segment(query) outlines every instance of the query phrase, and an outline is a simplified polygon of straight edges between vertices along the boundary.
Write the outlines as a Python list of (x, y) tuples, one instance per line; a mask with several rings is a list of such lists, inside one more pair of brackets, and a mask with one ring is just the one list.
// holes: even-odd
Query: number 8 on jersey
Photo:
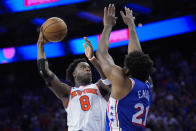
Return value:
[(81, 96), (80, 99), (81, 109), (85, 111), (87, 111), (91, 108), (90, 107), (89, 97), (85, 95), (86, 96)]

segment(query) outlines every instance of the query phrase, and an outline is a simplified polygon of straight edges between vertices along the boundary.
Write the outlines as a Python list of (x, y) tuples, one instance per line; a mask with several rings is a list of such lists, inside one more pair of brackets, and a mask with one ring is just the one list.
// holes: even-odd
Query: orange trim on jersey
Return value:
[(67, 109), (68, 107), (71, 95), (72, 86), (69, 93), (68, 101), (67, 104), (65, 108)]

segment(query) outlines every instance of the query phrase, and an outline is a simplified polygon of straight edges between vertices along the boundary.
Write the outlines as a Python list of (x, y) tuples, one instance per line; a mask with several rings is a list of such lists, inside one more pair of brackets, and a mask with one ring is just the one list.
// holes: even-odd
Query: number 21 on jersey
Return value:
[[(139, 126), (143, 126), (142, 127), (146, 125), (146, 121), (149, 109), (149, 107), (148, 105), (145, 109), (144, 106), (142, 103), (137, 103), (134, 107), (138, 112), (137, 111), (134, 115), (133, 113), (132, 119), (132, 123)], [(144, 120), (143, 122), (142, 118), (145, 114)]]
[(81, 96), (80, 99), (81, 109), (85, 111), (88, 111), (89, 110), (91, 106), (90, 107), (89, 97), (87, 96)]

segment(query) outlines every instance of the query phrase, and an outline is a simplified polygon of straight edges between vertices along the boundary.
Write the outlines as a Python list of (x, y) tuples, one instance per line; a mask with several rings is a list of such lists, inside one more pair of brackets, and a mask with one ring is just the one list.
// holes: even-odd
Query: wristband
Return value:
[(90, 62), (94, 61), (96, 58), (94, 55), (93, 57), (89, 59)]
[(102, 80), (101, 78), (102, 83), (106, 85), (111, 85), (111, 82), (107, 79)]

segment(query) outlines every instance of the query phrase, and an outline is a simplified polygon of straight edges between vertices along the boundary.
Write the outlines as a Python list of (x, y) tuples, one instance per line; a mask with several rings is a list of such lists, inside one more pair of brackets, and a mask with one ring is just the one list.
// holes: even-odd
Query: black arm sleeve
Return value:
[(53, 73), (50, 75), (48, 74), (45, 68), (45, 63), (46, 65), (47, 60), (43, 58), (42, 58), (38, 60), (37, 63), (38, 69), (40, 74), (45, 81), (45, 83), (49, 86), (51, 86), (51, 82), (54, 78), (55, 75)]

